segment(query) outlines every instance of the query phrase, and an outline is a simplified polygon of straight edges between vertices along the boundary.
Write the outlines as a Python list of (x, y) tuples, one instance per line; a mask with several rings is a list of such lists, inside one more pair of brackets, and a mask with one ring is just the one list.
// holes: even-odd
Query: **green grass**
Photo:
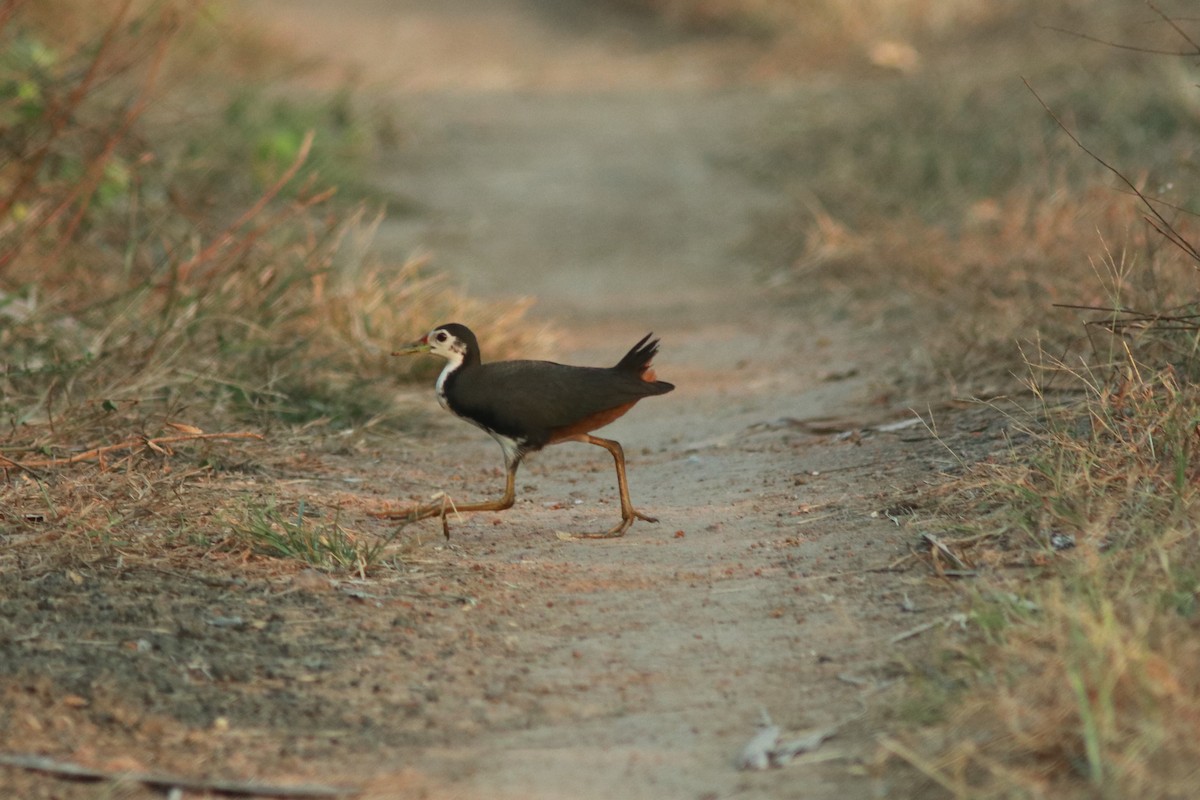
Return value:
[(240, 516), (228, 523), (232, 541), (227, 546), (247, 545), (260, 554), (275, 558), (297, 560), (323, 570), (353, 573), (362, 577), (383, 563), (386, 548), (392, 543), (390, 537), (365, 541), (341, 525), (337, 515), (327, 522), (313, 522), (303, 500), (297, 502), (294, 512), (284, 513), (275, 500), (260, 500), (248, 498), (242, 504)]

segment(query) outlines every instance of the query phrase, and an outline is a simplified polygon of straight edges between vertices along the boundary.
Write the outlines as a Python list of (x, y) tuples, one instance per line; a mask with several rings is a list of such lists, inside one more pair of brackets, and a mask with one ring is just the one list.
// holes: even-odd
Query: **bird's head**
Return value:
[(418, 340), (393, 353), (393, 355), (407, 355), (427, 353), (441, 357), (454, 364), (478, 358), (478, 345), (474, 334), (465, 326), (455, 323), (449, 323), (436, 328)]

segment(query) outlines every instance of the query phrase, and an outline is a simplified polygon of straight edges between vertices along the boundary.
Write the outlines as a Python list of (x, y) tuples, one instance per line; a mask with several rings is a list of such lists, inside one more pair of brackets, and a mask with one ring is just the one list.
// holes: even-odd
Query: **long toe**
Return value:
[(611, 529), (605, 532), (601, 532), (570, 534), (570, 538), (602, 539), (622, 537), (635, 520), (634, 516), (623, 517), (621, 521)]
[(636, 518), (647, 522), (656, 523), (659, 521), (658, 518), (649, 516), (642, 513), (636, 510), (633, 510), (633, 514)]
[(435, 505), (423, 505), (408, 506), (395, 509), (386, 509), (370, 513), (373, 517), (392, 520), (402, 520), (413, 522), (443, 514), (443, 507), (440, 503)]
[(369, 512), (369, 515), (376, 518), (392, 520), (401, 519), (405, 519), (413, 515), (417, 509), (412, 506), (392, 509), (385, 509)]

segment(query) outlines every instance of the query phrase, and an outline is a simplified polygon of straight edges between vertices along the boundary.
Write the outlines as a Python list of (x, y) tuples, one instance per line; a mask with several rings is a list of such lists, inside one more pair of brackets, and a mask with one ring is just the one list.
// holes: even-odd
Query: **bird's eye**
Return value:
[(448, 334), (444, 331), (439, 331), (435, 337), (436, 341), (440, 343), (444, 343), (448, 338)]

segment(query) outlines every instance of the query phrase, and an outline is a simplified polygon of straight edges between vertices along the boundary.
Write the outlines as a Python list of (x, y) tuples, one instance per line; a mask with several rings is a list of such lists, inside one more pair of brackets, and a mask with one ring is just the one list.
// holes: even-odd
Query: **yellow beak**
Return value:
[(432, 347), (428, 344), (427, 337), (422, 338), (398, 350), (392, 352), (392, 356), (400, 356), (427, 353), (431, 351)]

